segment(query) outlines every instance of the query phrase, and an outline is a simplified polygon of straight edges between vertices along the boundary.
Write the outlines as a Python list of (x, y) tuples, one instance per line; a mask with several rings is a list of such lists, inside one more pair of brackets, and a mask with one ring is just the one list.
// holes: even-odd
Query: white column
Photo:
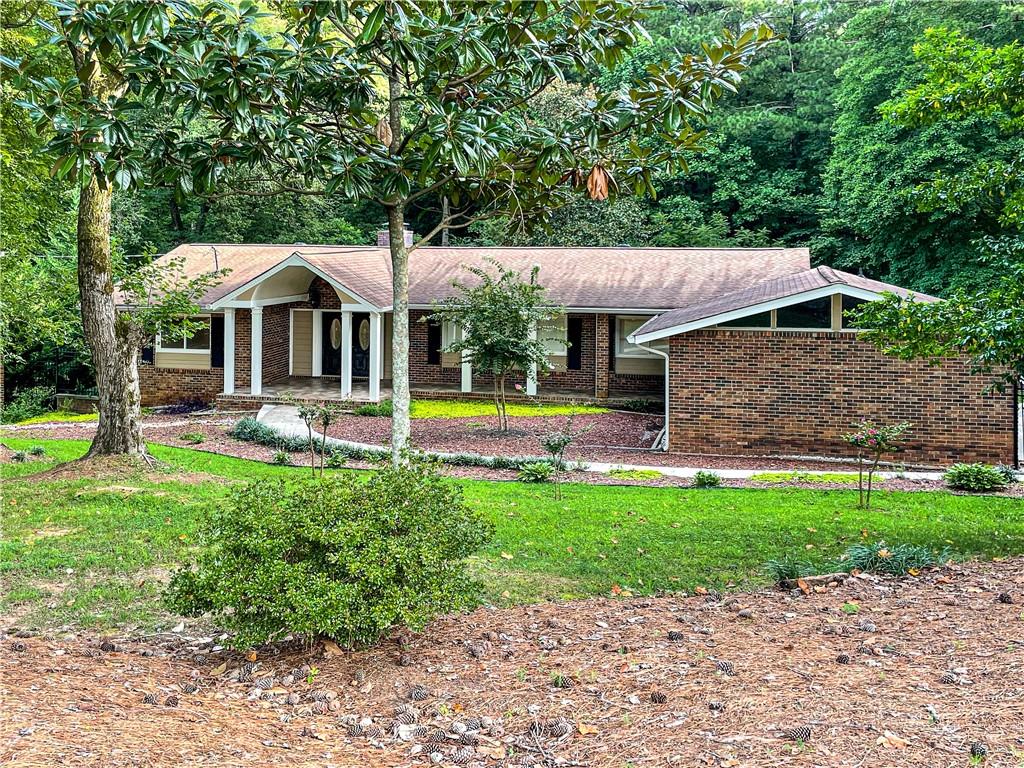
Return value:
[(323, 349), (322, 336), (323, 326), (321, 309), (314, 309), (312, 312), (312, 333), (311, 376), (319, 378), (322, 374), (322, 357)]
[(352, 311), (342, 311), (341, 316), (341, 365), (340, 370), (341, 376), (340, 393), (343, 398), (351, 398), (352, 390), (352, 347), (353, 343), (352, 326)]
[(250, 356), (251, 366), (250, 375), (251, 379), (250, 386), (250, 393), (254, 395), (262, 394), (262, 348), (263, 326), (263, 307), (251, 307), (251, 345)]
[[(537, 396), (537, 385), (538, 369), (535, 362), (530, 365), (526, 378), (526, 392), (528, 396)], [(536, 322), (529, 328), (529, 339), (532, 341), (537, 339), (537, 331)]]
[[(472, 368), (471, 359), (468, 351), (463, 351), (462, 355), (461, 372), (461, 393), (472, 393)], [(465, 329), (459, 329), (460, 338), (465, 339)]]
[(224, 321), (223, 326), (224, 334), (223, 347), (224, 351), (223, 372), (224, 380), (223, 385), (225, 394), (233, 394), (235, 387), (235, 310), (227, 307), (224, 311)]
[(370, 317), (370, 350), (369, 373), (369, 397), (371, 401), (376, 402), (380, 401), (380, 384), (382, 373), (383, 352), (382, 315), (378, 312), (371, 312)]

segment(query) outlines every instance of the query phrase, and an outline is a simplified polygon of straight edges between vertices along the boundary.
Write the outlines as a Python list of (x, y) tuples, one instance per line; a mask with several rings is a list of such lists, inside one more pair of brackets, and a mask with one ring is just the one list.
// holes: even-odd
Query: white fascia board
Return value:
[[(378, 307), (310, 263), (296, 252), (286, 259), (247, 282), (211, 304), (211, 308), (231, 307), (238, 308), (245, 308), (255, 306), (262, 306), (261, 302), (282, 303), (272, 300), (236, 301), (237, 297), (242, 293), (258, 285), (284, 269), (295, 266), (301, 266), (320, 277), (337, 290), (340, 290), (356, 298), (367, 311), (381, 311)], [(296, 300), (289, 297), (288, 301)]]
[[(641, 344), (720, 324), (726, 322), (807, 301), (833, 295), (837, 293), (870, 301), (879, 299), (882, 294), (842, 284), (832, 284), (827, 286), (748, 306), (643, 334), (634, 334), (627, 338), (630, 343)], [(779, 329), (783, 330), (800, 330), (798, 329)]]
[[(553, 306), (549, 309), (561, 309), (563, 314), (624, 314), (654, 316), (670, 311), (676, 307), (655, 309), (651, 308), (638, 308), (618, 307), (614, 308), (596, 307)], [(409, 310), (428, 310), (435, 309), (434, 305), (424, 304), (409, 304)]]

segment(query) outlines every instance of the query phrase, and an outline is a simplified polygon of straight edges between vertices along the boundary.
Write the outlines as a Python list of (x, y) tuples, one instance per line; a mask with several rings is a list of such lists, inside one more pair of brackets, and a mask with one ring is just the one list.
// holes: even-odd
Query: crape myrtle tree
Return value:
[[(152, 151), (161, 121), (150, 111), (145, 122), (136, 118), (145, 107), (139, 80), (131, 74), (131, 67), (151, 48), (161, 48), (175, 20), (191, 10), (185, 4), (119, 2), (103, 3), (54, 2), (25, 4), (26, 22), (31, 16), (50, 36), (48, 45), (38, 47), (38, 56), (20, 62), (4, 57), (0, 63), (15, 73), (14, 83), (24, 96), (18, 104), (34, 118), (36, 130), (48, 137), (47, 152), (54, 158), (50, 175), (75, 182), (77, 189), (77, 267), (78, 301), (85, 340), (90, 350), (98, 391), (98, 427), (88, 455), (115, 454), (146, 455), (142, 437), (138, 361), (142, 342), (160, 326), (168, 337), (195, 332), (194, 322), (176, 320), (197, 311), (196, 298), (219, 277), (213, 273), (191, 281), (178, 279), (172, 264), (119, 275), (118, 264), (111, 247), (111, 203), (114, 187), (142, 186), (146, 156)], [(52, 60), (55, 49), (68, 59), (66, 68), (54, 67)], [(121, 300), (137, 307), (130, 313), (118, 312), (118, 282)]]
[[(774, 37), (769, 28), (757, 26), (706, 45), (700, 55), (650, 67), (640, 80), (607, 93), (594, 93), (581, 114), (552, 128), (530, 120), (527, 107), (551, 85), (619, 62), (627, 49), (646, 38), (642, 20), (656, 6), (649, 2), (561, 0), (526, 2), (444, 2), (341, 0), (334, 2), (279, 2), (272, 6), (283, 26), (268, 34), (266, 15), (252, 3), (192, 5), (189, 18), (170, 28), (168, 39), (137, 56), (133, 72), (154, 100), (186, 121), (199, 116), (217, 128), (215, 137), (197, 137), (170, 126), (151, 155), (162, 162), (155, 179), (204, 193), (216, 190), (233, 164), (268, 186), (260, 195), (284, 192), (333, 196), (377, 203), (388, 222), (393, 280), (393, 452), (398, 463), (409, 439), (408, 314), (409, 255), (441, 231), (462, 230), (481, 218), (500, 216), (527, 226), (543, 225), (551, 213), (584, 190), (593, 199), (652, 192), (652, 172), (681, 164), (687, 152), (697, 148), (711, 107), (720, 97), (735, 90), (754, 54)], [(407, 215), (437, 207), (436, 225), (407, 248), (403, 234)], [(640, 139), (655, 134), (665, 139), (658, 150), (647, 149)]]

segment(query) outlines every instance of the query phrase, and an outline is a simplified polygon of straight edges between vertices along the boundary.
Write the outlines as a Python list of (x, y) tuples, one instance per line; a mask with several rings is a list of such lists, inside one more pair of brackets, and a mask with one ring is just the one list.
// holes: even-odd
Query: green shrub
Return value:
[(636, 398), (638, 399), (627, 399), (616, 404), (616, 408), (620, 410), (642, 413), (656, 414), (660, 414), (664, 412), (664, 407), (662, 402), (657, 400)]
[(279, 450), (274, 455), (272, 460), (274, 464), (278, 465), (287, 466), (292, 464), (291, 456), (287, 451)]
[(857, 543), (848, 548), (843, 559), (844, 566), (851, 570), (898, 575), (903, 575), (910, 571), (941, 564), (951, 559), (953, 554), (947, 547), (937, 553), (927, 547), (905, 544), (890, 547), (883, 541), (873, 543)]
[(662, 473), (656, 470), (614, 468), (608, 471), (608, 476), (618, 479), (631, 480), (641, 480), (656, 479), (662, 477)]
[(46, 451), (44, 447), (39, 445), (29, 447), (28, 454), (34, 457), (42, 457), (46, 455)]
[(17, 463), (23, 463), (27, 461), (28, 457), (25, 451), (15, 451), (11, 456), (11, 461)]
[(550, 463), (546, 461), (536, 461), (531, 463), (525, 464), (519, 469), (517, 479), (522, 482), (541, 483), (550, 482), (554, 474), (554, 466)]
[(255, 417), (247, 416), (238, 421), (229, 432), (229, 436), (239, 440), (266, 445), (276, 444), (280, 438), (276, 430), (260, 422)]
[(701, 470), (695, 473), (692, 483), (693, 487), (700, 488), (708, 488), (719, 487), (722, 481), (720, 476), (716, 472)]
[(1013, 467), (1003, 464), (999, 464), (993, 468), (1002, 475), (1008, 485), (1014, 484), (1017, 480), (1017, 472)]
[(977, 492), (982, 492), (1003, 489), (1008, 483), (1007, 478), (1002, 471), (995, 467), (980, 463), (971, 464), (960, 463), (952, 465), (946, 472), (944, 478), (946, 484), (955, 489)]
[(342, 454), (338, 452), (331, 452), (327, 458), (326, 462), (326, 466), (331, 469), (338, 469), (344, 467), (347, 461), (346, 457)]
[(261, 481), (236, 490), (226, 507), (215, 512), (201, 533), (198, 560), (174, 574), (164, 598), (172, 609), (190, 617), (212, 612), (219, 623), (236, 632), (235, 646), (253, 645), (294, 633), (307, 637), (326, 636), (346, 645), (373, 643), (397, 627), (419, 629), (438, 614), (466, 609), (474, 605), (480, 587), (467, 576), (465, 562), (490, 536), (490, 524), (464, 504), (459, 486), (441, 477), (431, 466), (416, 461), (396, 469), (389, 466), (369, 475), (347, 473), (287, 486), (281, 481)]
[(192, 444), (199, 444), (205, 441), (205, 436), (200, 432), (186, 432), (179, 435), (179, 440)]
[(816, 567), (805, 560), (789, 556), (780, 559), (768, 561), (764, 567), (766, 571), (776, 584), (786, 581), (805, 577), (821, 572), (823, 567)]
[(7, 423), (17, 423), (27, 419), (47, 413), (50, 409), (50, 404), (54, 396), (54, 389), (50, 387), (38, 386), (20, 389), (14, 392), (11, 401), (5, 404), (0, 403), (0, 422)]
[(358, 416), (387, 417), (392, 417), (393, 413), (393, 404), (391, 399), (386, 399), (378, 403), (368, 403), (355, 408), (353, 412)]

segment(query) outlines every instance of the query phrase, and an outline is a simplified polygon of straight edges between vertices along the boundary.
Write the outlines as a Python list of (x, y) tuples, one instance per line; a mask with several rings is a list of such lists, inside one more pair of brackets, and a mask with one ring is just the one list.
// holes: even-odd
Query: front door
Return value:
[(321, 373), (325, 376), (340, 376), (341, 370), (341, 344), (342, 340), (341, 323), (341, 313), (324, 311), (322, 315), (322, 354)]
[(352, 377), (369, 378), (371, 335), (369, 313), (352, 313), (352, 334), (353, 338), (352, 351)]

